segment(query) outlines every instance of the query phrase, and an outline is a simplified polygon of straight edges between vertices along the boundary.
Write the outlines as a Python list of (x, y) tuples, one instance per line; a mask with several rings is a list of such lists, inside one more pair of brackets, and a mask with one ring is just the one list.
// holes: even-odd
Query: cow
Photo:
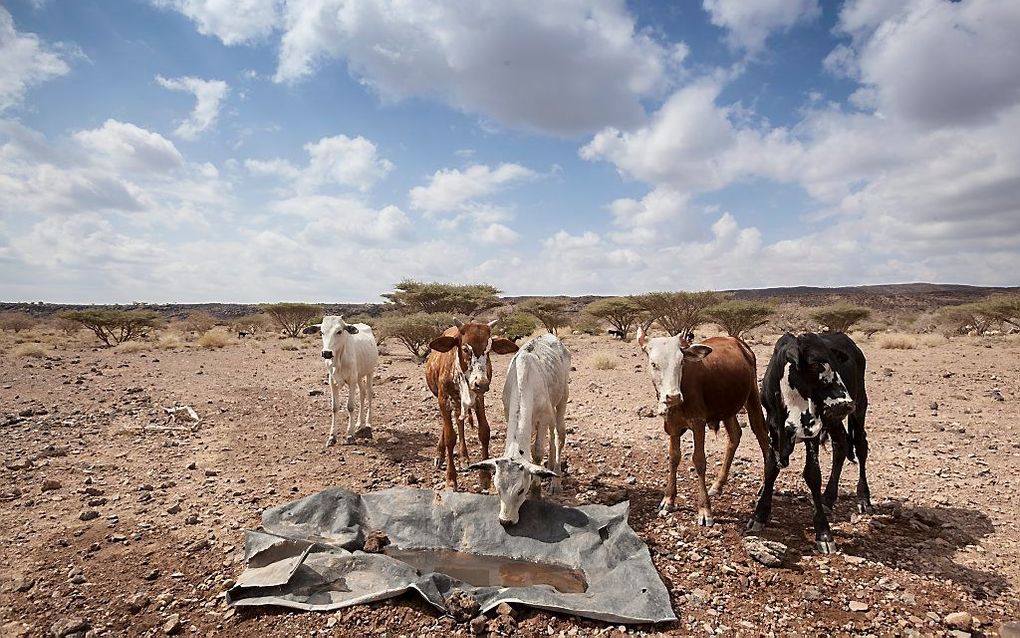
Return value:
[[(771, 450), (766, 459), (764, 480), (748, 530), (754, 532), (761, 531), (770, 519), (774, 485), (780, 469), (788, 466), (791, 454), (798, 440), (804, 442), (806, 456), (803, 476), (811, 492), (814, 509), (814, 525), (817, 551), (832, 554), (836, 549), (827, 517), (837, 499), (839, 480), (845, 458), (859, 463), (859, 478), (857, 486), (857, 507), (860, 513), (873, 513), (873, 508), (866, 473), (868, 446), (864, 425), (868, 402), (864, 384), (866, 360), (862, 352), (850, 337), (842, 333), (807, 333), (797, 336), (787, 333), (778, 340), (762, 382), (762, 401), (766, 412)], [(818, 455), (819, 446), (827, 437), (832, 443), (832, 468), (824, 494), (821, 489), (821, 474)], [(844, 430), (843, 421), (847, 416), (848, 428)]]
[[(504, 416), (507, 424), (506, 445), (502, 456), (472, 464), (468, 469), (492, 472), (499, 500), (499, 522), (506, 527), (518, 523), (520, 507), (529, 495), (537, 499), (541, 494), (541, 478), (551, 478), (550, 493), (555, 494), (560, 491), (560, 475), (562, 471), (562, 454), (565, 437), (565, 413), (569, 394), (568, 390), (571, 355), (559, 339), (551, 333), (530, 339), (514, 356), (509, 365), (503, 389)], [(545, 466), (540, 465), (545, 449), (548, 434), (548, 454)]]
[[(457, 441), (452, 419), (456, 418), (460, 439), (459, 458), (466, 466), (469, 462), (464, 430), (464, 421), (469, 420), (472, 409), (476, 417), (482, 460), (489, 459), (490, 429), (485, 412), (484, 397), (490, 386), (492, 373), (490, 353), (509, 354), (517, 351), (518, 347), (512, 340), (492, 337), (491, 328), (496, 322), (482, 323), (463, 323), (455, 318), (454, 325), (429, 343), (430, 351), (425, 363), (426, 381), (431, 392), (437, 398), (443, 428), (437, 446), (436, 468), (440, 467), (445, 456), (445, 478), (447, 488), (457, 490), (456, 471), (454, 463), (454, 447)], [(482, 470), (480, 477), (482, 489), (487, 491), (490, 486), (490, 474)]]
[(246, 331), (238, 331), (237, 333), (237, 337), (239, 338), (243, 338), (249, 336), (250, 333)]
[[(371, 433), (371, 407), (373, 396), (373, 377), (378, 358), (378, 347), (371, 327), (364, 323), (347, 324), (341, 316), (326, 315), (320, 323), (302, 329), (303, 334), (321, 333), (323, 345), (321, 355), (325, 362), (331, 394), (332, 419), (326, 446), (336, 445), (337, 440), (335, 434), (337, 415), (340, 409), (339, 391), (342, 385), (346, 385), (349, 391), (346, 406), (348, 414), (348, 425), (344, 442), (348, 444), (353, 442), (356, 433), (363, 432)], [(358, 419), (354, 419), (354, 396), (356, 386), (359, 394)]]
[[(697, 524), (710, 527), (714, 522), (709, 497), (720, 494), (728, 478), (731, 464), (741, 437), (741, 429), (736, 416), (741, 409), (746, 409), (751, 429), (757, 439), (764, 458), (767, 450), (767, 435), (758, 393), (755, 355), (747, 345), (735, 337), (714, 337), (692, 345), (685, 335), (649, 338), (641, 327), (638, 332), (638, 342), (642, 351), (647, 355), (653, 386), (657, 396), (657, 414), (663, 418), (664, 428), (669, 437), (669, 454), (670, 466), (665, 494), (659, 506), (661, 514), (675, 510), (677, 467), (680, 461), (680, 436), (687, 430), (691, 430), (694, 438), (693, 462), (697, 475), (696, 501), (698, 505)], [(728, 442), (721, 469), (711, 489), (706, 491), (705, 478), (706, 468), (705, 445), (706, 425), (711, 425), (717, 432), (720, 422), (725, 424)]]
[(609, 329), (606, 333), (610, 336), (623, 340), (626, 338), (626, 332), (622, 330), (613, 329)]

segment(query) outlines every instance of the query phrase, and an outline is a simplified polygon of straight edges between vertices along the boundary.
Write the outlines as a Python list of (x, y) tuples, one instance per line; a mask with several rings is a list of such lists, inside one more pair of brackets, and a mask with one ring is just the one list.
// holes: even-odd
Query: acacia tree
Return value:
[(499, 297), (500, 290), (492, 286), (484, 284), (474, 284), (460, 285), (435, 282), (421, 282), (410, 279), (405, 279), (395, 285), (395, 291), (381, 295), (394, 304), (398, 311), (406, 313), (444, 313), (469, 317), (483, 310), (497, 306), (500, 302)]
[(1004, 296), (994, 297), (980, 305), (981, 311), (986, 317), (1004, 323), (1020, 328), (1020, 295)]
[(530, 336), (534, 331), (536, 327), (535, 320), (529, 315), (520, 311), (501, 315), (492, 330), (493, 334), (515, 341)]
[(36, 321), (32, 316), (24, 312), (6, 312), (0, 314), (0, 329), (7, 331), (12, 331), (15, 333), (28, 329), (35, 325)]
[(775, 311), (773, 307), (767, 303), (751, 301), (731, 300), (707, 308), (704, 313), (706, 317), (718, 325), (731, 336), (739, 337), (744, 333), (765, 324)]
[(66, 311), (59, 314), (60, 318), (77, 322), (94, 333), (105, 345), (110, 346), (134, 339), (146, 336), (149, 330), (162, 324), (162, 319), (159, 314), (151, 311), (136, 310), (87, 309), (75, 311)]
[(217, 325), (218, 321), (214, 316), (207, 312), (201, 311), (195, 311), (188, 314), (182, 322), (186, 330), (200, 334), (203, 334)]
[(272, 321), (266, 314), (257, 313), (238, 318), (232, 321), (231, 324), (235, 330), (248, 333), (253, 335), (265, 329)]
[(303, 328), (309, 325), (316, 319), (322, 316), (322, 311), (319, 306), (305, 303), (282, 302), (264, 305), (260, 308), (278, 325), (285, 334), (291, 337), (297, 337)]
[(809, 316), (818, 323), (824, 326), (831, 332), (839, 332), (846, 333), (854, 324), (871, 316), (871, 311), (867, 308), (847, 303), (840, 303), (819, 308), (811, 312)]
[(448, 328), (453, 325), (453, 317), (445, 313), (430, 313), (418, 312), (404, 315), (398, 314), (387, 315), (375, 321), (375, 328), (378, 333), (377, 339), (380, 343), (389, 338), (395, 338), (401, 343), (422, 363), (429, 353), (429, 343), (444, 332)]
[(705, 309), (722, 302), (722, 294), (711, 291), (690, 292), (686, 291), (677, 291), (673, 292), (650, 292), (630, 298), (647, 312), (648, 316), (645, 320), (645, 328), (656, 321), (671, 336), (682, 334), (692, 331), (705, 320)]
[(627, 338), (634, 325), (638, 323), (645, 311), (633, 299), (626, 297), (599, 299), (588, 305), (584, 312), (590, 315), (606, 321), (615, 329), (623, 333), (623, 339)]
[(558, 299), (548, 298), (544, 299), (529, 299), (518, 305), (518, 309), (535, 317), (551, 334), (558, 335), (558, 329), (567, 325), (566, 308), (568, 302)]

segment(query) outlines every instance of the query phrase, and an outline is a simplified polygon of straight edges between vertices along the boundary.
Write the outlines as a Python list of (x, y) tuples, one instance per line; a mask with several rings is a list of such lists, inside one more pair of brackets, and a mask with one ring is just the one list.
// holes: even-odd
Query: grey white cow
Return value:
[[(520, 508), (528, 496), (539, 498), (542, 478), (552, 478), (550, 489), (554, 494), (559, 492), (565, 431), (565, 413), (569, 395), (568, 387), (571, 355), (558, 338), (549, 333), (529, 340), (511, 360), (503, 390), (504, 415), (507, 423), (506, 447), (501, 457), (489, 459), (470, 465), (469, 469), (492, 471), (500, 503), (499, 522), (506, 526), (518, 523)], [(548, 436), (548, 452), (545, 465), (541, 465), (546, 445)]]

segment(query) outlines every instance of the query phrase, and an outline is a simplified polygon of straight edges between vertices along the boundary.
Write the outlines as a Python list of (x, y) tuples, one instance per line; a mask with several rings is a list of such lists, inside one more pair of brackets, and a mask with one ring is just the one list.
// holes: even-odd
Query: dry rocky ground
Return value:
[[(226, 607), (222, 594), (242, 569), (243, 529), (258, 526), (262, 509), (335, 485), (363, 491), (408, 484), (439, 488), (442, 480), (432, 464), (438, 424), (437, 410), (417, 365), (394, 344), (386, 344), (376, 378), (375, 438), (354, 445), (325, 448), (329, 405), (317, 340), (308, 338), (296, 352), (273, 337), (236, 342), (220, 350), (185, 348), (124, 353), (78, 345), (48, 348), (45, 357), (0, 356), (0, 518), (0, 635), (84, 634), (106, 635), (223, 634), (246, 636), (374, 635), (431, 636), (492, 630), (519, 635), (587, 635), (624, 629), (526, 608), (465, 624), (439, 615), (412, 595), (328, 614), (262, 610), (237, 612)], [(766, 567), (749, 557), (741, 541), (762, 470), (753, 439), (746, 430), (727, 492), (714, 500), (715, 527), (695, 527), (690, 472), (681, 466), (681, 509), (663, 518), (655, 514), (668, 465), (661, 422), (638, 415), (653, 393), (635, 344), (571, 335), (565, 341), (574, 354), (564, 501), (568, 503), (631, 501), (630, 523), (651, 549), (652, 557), (673, 597), (678, 623), (628, 628), (629, 633), (818, 635), (994, 635), (1001, 622), (1020, 619), (1020, 422), (1020, 341), (959, 338), (908, 350), (882, 350), (870, 341), (860, 342), (868, 357), (870, 473), (878, 513), (869, 517), (852, 513), (856, 466), (847, 466), (833, 523), (841, 554), (814, 555), (810, 503), (795, 463), (780, 476), (772, 525), (763, 536), (788, 546), (780, 567)], [(163, 406), (191, 404), (204, 420), (195, 428), (164, 429)], [(499, 451), (503, 426), (498, 394), (508, 357), (497, 357), (489, 410)], [(709, 438), (710, 465), (721, 457), (723, 436)], [(762, 371), (771, 345), (755, 345)], [(465, 476), (461, 488), (478, 489), (474, 476)]]

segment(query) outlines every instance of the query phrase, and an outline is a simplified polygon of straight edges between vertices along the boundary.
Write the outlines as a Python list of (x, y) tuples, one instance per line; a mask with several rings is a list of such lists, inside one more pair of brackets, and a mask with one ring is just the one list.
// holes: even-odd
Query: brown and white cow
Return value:
[[(477, 420), (478, 435), (481, 446), (481, 461), (489, 458), (490, 428), (485, 414), (484, 395), (489, 390), (492, 374), (490, 353), (509, 354), (518, 350), (517, 345), (506, 338), (492, 338), (491, 328), (495, 321), (488, 323), (462, 323), (457, 319), (454, 325), (430, 343), (430, 352), (425, 364), (426, 381), (433, 395), (437, 398), (443, 427), (437, 447), (436, 466), (440, 466), (444, 456), (446, 465), (446, 484), (448, 488), (457, 489), (454, 449), (457, 438), (452, 419), (456, 418), (460, 441), (459, 458), (465, 468), (469, 463), (464, 431), (464, 424), (473, 410)], [(482, 488), (487, 490), (492, 483), (489, 471), (481, 471), (480, 478)]]
[[(669, 437), (670, 467), (665, 495), (660, 504), (660, 511), (667, 512), (675, 510), (676, 488), (676, 473), (681, 454), (679, 440), (685, 430), (691, 430), (694, 438), (693, 463), (697, 473), (696, 499), (698, 504), (697, 523), (709, 527), (713, 522), (709, 496), (720, 494), (727, 480), (733, 458), (741, 437), (741, 429), (736, 416), (742, 408), (746, 409), (751, 429), (757, 438), (764, 459), (768, 449), (768, 440), (757, 384), (755, 355), (745, 343), (735, 337), (714, 337), (693, 345), (683, 336), (648, 338), (643, 329), (638, 330), (638, 343), (648, 358), (649, 369), (658, 399), (658, 414), (664, 418), (664, 428)], [(706, 490), (705, 479), (706, 467), (705, 444), (706, 424), (717, 429), (720, 422), (724, 423), (728, 437), (728, 444), (719, 474), (710, 491)]]

